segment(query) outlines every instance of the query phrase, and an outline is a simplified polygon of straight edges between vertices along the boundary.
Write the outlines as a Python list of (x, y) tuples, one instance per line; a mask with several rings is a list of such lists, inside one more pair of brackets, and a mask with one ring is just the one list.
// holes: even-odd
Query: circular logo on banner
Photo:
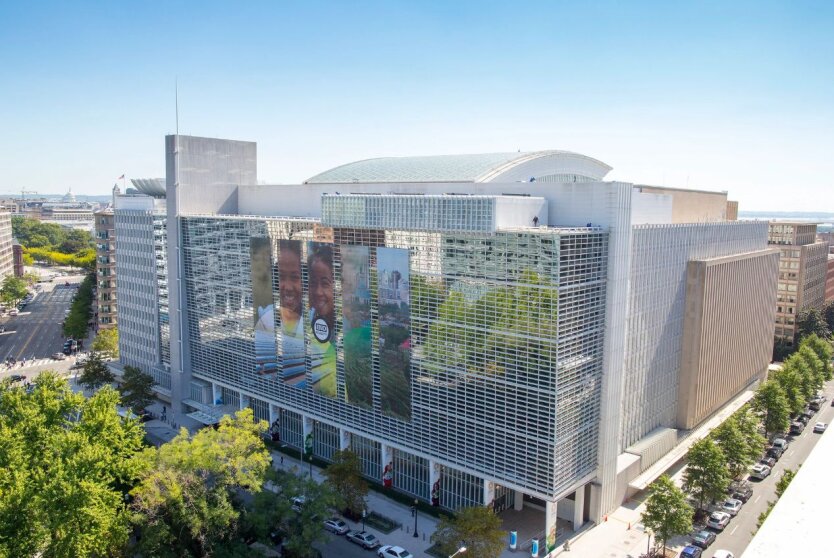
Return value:
[(318, 341), (323, 343), (328, 341), (330, 337), (330, 329), (325, 319), (321, 318), (316, 318), (313, 323), (313, 332), (315, 337)]

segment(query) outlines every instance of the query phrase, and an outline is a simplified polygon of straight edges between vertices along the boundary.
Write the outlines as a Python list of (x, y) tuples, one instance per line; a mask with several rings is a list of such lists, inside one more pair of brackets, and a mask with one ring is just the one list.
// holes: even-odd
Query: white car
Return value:
[(415, 558), (409, 551), (399, 546), (386, 545), (381, 547), (377, 553), (379, 558)]
[(822, 433), (826, 430), (827, 426), (827, 423), (819, 422), (817, 422), (814, 427), (813, 432), (816, 433)]
[(727, 513), (734, 517), (737, 515), (741, 508), (743, 503), (741, 500), (735, 499), (728, 499), (722, 503), (722, 511)]
[(752, 467), (751, 472), (751, 477), (759, 480), (764, 480), (771, 472), (771, 468), (768, 466), (761, 463), (758, 463)]
[(729, 522), (731, 517), (728, 513), (724, 512), (713, 512), (707, 521), (707, 526), (711, 528), (722, 532)]
[(60, 352), (55, 352), (57, 353), (52, 354), (51, 358), (55, 360), (64, 360), (67, 358), (65, 354)]
[(338, 535), (343, 535), (347, 533), (350, 529), (348, 525), (343, 520), (336, 518), (332, 518), (324, 521), (324, 528)]
[(19, 312), (17, 309), (13, 309), (9, 311), (9, 315), (12, 316), (16, 316), (20, 313)]
[(735, 558), (733, 553), (727, 550), (725, 550), (719, 549), (718, 551), (717, 549), (713, 555), (713, 558)]

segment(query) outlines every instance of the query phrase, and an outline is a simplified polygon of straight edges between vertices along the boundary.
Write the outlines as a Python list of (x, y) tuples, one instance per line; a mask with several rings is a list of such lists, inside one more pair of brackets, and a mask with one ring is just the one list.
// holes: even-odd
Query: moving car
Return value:
[(397, 546), (386, 545), (381, 547), (377, 553), (379, 558), (414, 558), (413, 554), (401, 547)]
[(813, 432), (816, 433), (822, 433), (826, 430), (827, 426), (827, 423), (819, 422), (817, 422), (814, 427)]
[(731, 498), (723, 502), (721, 506), (722, 511), (728, 513), (734, 517), (738, 514), (743, 504), (741, 500)]
[(346, 534), (346, 539), (367, 549), (372, 549), (380, 546), (380, 541), (372, 534), (365, 531), (351, 531)]
[(68, 357), (63, 353), (61, 352), (57, 352), (52, 354), (51, 358), (55, 360), (64, 360)]
[(724, 512), (713, 512), (707, 521), (707, 526), (711, 528), (722, 532), (729, 522), (731, 517), (728, 513)]
[(705, 549), (714, 542), (716, 538), (716, 534), (714, 532), (706, 530), (702, 530), (693, 534), (691, 544)]
[(347, 533), (350, 529), (348, 525), (342, 520), (335, 517), (324, 521), (324, 528), (338, 535), (343, 535)]
[(679, 556), (679, 558), (701, 558), (703, 550), (697, 546), (690, 545), (685, 547), (684, 547)]
[(768, 466), (760, 463), (752, 466), (750, 477), (760, 480), (764, 480), (771, 472), (771, 468)]

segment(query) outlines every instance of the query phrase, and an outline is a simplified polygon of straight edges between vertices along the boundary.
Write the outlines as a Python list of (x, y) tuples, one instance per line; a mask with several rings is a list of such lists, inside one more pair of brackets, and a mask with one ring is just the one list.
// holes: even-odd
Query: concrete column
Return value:
[(546, 556), (550, 552), (555, 549), (556, 545), (557, 532), (558, 500), (553, 500), (555, 501), (545, 503), (545, 552)]
[(302, 441), (305, 457), (309, 458), (313, 453), (313, 419), (304, 415), (302, 418), (303, 428), (303, 437)]
[(389, 487), (393, 485), (393, 447), (383, 444), (382, 443), (381, 448), (382, 478), (383, 486), (385, 487)]
[(280, 415), (280, 408), (276, 405), (269, 403), (269, 423), (271, 428), (274, 424), (277, 429), (278, 424), (276, 422), (280, 423), (279, 419)]
[(350, 449), (351, 445), (351, 432), (344, 428), (339, 428), (340, 438), (340, 450), (346, 450)]
[(603, 513), (601, 507), (601, 486), (595, 482), (591, 484), (590, 500), (589, 505), (590, 518), (596, 523), (601, 523), (603, 518)]
[(248, 407), (250, 402), (250, 397), (249, 396), (242, 393), (240, 393), (239, 396), (239, 408), (242, 410)]
[(491, 508), (495, 497), (495, 483), (484, 478), (483, 503), (485, 507)]
[(523, 497), (524, 495), (522, 491), (517, 490), (515, 491), (514, 508), (515, 511), (521, 511), (523, 508)]
[(575, 532), (579, 530), (583, 523), (583, 516), (585, 500), (585, 487), (581, 486), (575, 493), (573, 517), (573, 531)]
[(212, 405), (223, 405), (222, 396), (222, 387), (212, 382), (212, 392), (213, 396)]
[(429, 478), (430, 497), (430, 501), (433, 506), (439, 506), (440, 502), (441, 479), (442, 471), (442, 465), (430, 459), (429, 464), (430, 480)]

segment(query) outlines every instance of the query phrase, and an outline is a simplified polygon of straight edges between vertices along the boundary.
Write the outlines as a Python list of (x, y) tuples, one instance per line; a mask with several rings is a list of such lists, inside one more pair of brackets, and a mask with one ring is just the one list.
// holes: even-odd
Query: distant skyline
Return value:
[(164, 176), (164, 135), (175, 132), (174, 83), (179, 82), (179, 133), (257, 141), (259, 180), (269, 183), (296, 183), (337, 165), (371, 157), (564, 149), (600, 159), (615, 168), (606, 179), (728, 192), (747, 211), (834, 211), (834, 32), (833, 2), (496, 2), (490, 1), (230, 2), (169, 0), (162, 2), (5, 2), (0, 5), (0, 131), (1, 190), (106, 195), (122, 173), (128, 178)]

